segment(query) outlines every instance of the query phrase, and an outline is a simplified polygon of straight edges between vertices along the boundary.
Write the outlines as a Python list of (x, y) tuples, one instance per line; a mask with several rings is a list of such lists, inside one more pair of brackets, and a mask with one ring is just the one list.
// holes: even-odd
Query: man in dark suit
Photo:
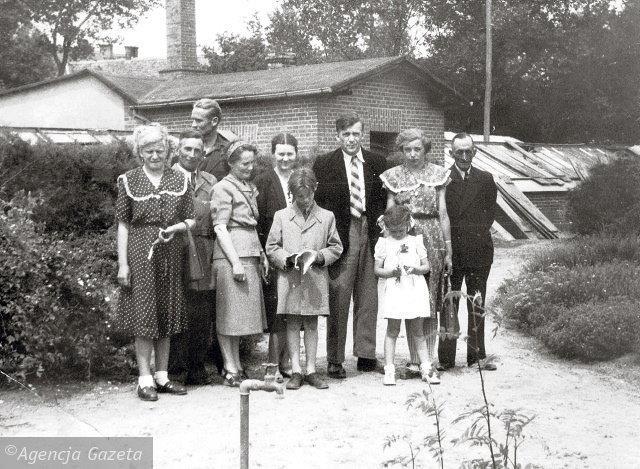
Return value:
[[(445, 195), (448, 214), (451, 226), (452, 254), (452, 263), (451, 286), (452, 290), (460, 290), (464, 280), (469, 295), (481, 292), (483, 305), (486, 298), (486, 285), (493, 259), (494, 252), (490, 229), (494, 221), (497, 192), (493, 176), (489, 173), (478, 169), (471, 165), (476, 152), (472, 138), (466, 132), (453, 136), (451, 153), (456, 163), (450, 167), (451, 183), (447, 186)], [(484, 318), (472, 314), (472, 303), (467, 299), (468, 321), (467, 364), (472, 367), (479, 359), (485, 370), (496, 370), (496, 365), (482, 362), (486, 357), (484, 339)], [(441, 369), (452, 368), (455, 363), (456, 340), (440, 340), (438, 353)], [(458, 310), (458, 301), (454, 307)]]
[(386, 195), (379, 177), (388, 167), (385, 158), (365, 150), (361, 146), (363, 135), (363, 122), (356, 113), (341, 115), (336, 121), (337, 139), (341, 147), (333, 152), (318, 157), (313, 168), (318, 180), (316, 195), (317, 204), (334, 213), (338, 232), (344, 247), (342, 257), (329, 268), (330, 282), (329, 296), (330, 306), (330, 315), (327, 321), (327, 342), (328, 376), (344, 380), (346, 373), (342, 365), (345, 358), (345, 346), (349, 308), (352, 295), (354, 307), (353, 312), (354, 355), (358, 357), (357, 370), (367, 372), (376, 370), (377, 362), (375, 357), (377, 308), (377, 280), (374, 274), (373, 249), (380, 230), (375, 223), (386, 207)]

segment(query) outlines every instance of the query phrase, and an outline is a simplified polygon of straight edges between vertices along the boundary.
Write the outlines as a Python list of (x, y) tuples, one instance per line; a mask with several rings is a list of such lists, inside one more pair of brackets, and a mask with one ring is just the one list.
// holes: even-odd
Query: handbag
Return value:
[(201, 280), (205, 277), (193, 236), (191, 231), (187, 230), (187, 236), (188, 264), (188, 269), (186, 270), (186, 274), (187, 280), (191, 282)]

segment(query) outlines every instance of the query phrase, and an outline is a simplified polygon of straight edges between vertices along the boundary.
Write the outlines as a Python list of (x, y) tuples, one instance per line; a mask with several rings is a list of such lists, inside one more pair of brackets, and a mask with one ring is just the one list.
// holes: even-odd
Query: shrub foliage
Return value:
[(640, 192), (638, 188), (640, 184), (640, 160), (629, 158), (621, 158), (611, 163), (600, 165), (592, 168), (590, 176), (569, 193), (569, 216), (572, 223), (573, 230), (581, 234), (591, 234), (606, 228), (610, 231), (626, 233), (631, 232), (640, 233)]
[(590, 361), (611, 359), (640, 349), (640, 238), (633, 236), (610, 237), (603, 234), (574, 240), (548, 249), (531, 260), (519, 276), (505, 281), (499, 289), (497, 302), (510, 324), (538, 338), (553, 352), (565, 358), (575, 358)]

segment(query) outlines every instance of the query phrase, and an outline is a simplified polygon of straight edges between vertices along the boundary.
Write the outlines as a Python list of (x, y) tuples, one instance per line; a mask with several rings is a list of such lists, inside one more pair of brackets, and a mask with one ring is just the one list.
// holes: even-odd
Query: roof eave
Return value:
[[(217, 97), (213, 95), (204, 96), (213, 99), (219, 102), (233, 102), (256, 101), (285, 98), (303, 97), (334, 93), (336, 90), (331, 87), (325, 87), (316, 89), (282, 92), (255, 94), (225, 97)], [(194, 104), (199, 98), (190, 98), (185, 100), (171, 100), (148, 103), (138, 103), (131, 106), (135, 109), (149, 109), (168, 106), (181, 106)]]

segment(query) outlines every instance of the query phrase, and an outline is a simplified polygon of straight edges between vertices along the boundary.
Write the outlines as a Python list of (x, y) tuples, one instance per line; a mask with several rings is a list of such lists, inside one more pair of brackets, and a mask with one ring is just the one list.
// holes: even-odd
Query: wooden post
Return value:
[(485, 0), (485, 10), (486, 15), (485, 19), (486, 31), (486, 46), (485, 79), (484, 115), (484, 123), (483, 127), (484, 142), (489, 142), (490, 138), (490, 130), (491, 122), (490, 118), (491, 110), (492, 71), (492, 11), (491, 13), (492, 7), (491, 0)]

